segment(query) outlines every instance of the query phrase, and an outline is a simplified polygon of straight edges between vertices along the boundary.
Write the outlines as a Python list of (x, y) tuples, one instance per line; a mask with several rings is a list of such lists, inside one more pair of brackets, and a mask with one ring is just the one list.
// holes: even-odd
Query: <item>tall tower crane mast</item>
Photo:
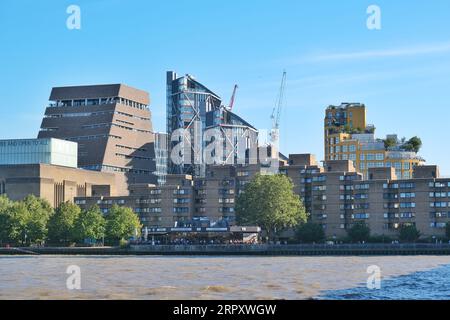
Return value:
[(272, 120), (272, 129), (270, 134), (270, 138), (271, 142), (274, 142), (277, 138), (278, 140), (277, 132), (279, 128), (280, 122), (281, 113), (284, 101), (284, 100), (286, 81), (287, 72), (283, 71), (282, 79), (277, 99), (276, 104), (272, 112), (271, 118)]

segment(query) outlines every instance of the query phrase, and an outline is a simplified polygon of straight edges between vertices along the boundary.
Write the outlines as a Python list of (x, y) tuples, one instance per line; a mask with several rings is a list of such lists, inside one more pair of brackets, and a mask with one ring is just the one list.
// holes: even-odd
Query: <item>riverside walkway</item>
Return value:
[(131, 245), (125, 248), (113, 247), (52, 247), (22, 248), (0, 248), (0, 255), (187, 255), (234, 256), (232, 255), (255, 256), (339, 256), (414, 255), (450, 255), (450, 244), (350, 244), (328, 245), (317, 244), (315, 245), (277, 245), (267, 244), (245, 245), (246, 244), (232, 245)]

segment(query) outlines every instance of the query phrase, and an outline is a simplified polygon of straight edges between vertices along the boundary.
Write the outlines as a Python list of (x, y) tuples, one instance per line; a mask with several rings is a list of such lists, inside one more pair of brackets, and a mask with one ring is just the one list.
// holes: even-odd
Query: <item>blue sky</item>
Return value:
[[(174, 70), (181, 74), (190, 73), (228, 102), (235, 82), (239, 85), (234, 111), (259, 128), (268, 128), (283, 69), (287, 71), (286, 103), (281, 120), (281, 148), (284, 153), (316, 153), (319, 159), (323, 158), (323, 111), (326, 106), (343, 102), (364, 102), (368, 108), (368, 121), (377, 126), (377, 137), (396, 132), (401, 137), (421, 136), (424, 144), (421, 154), (430, 163), (439, 164), (443, 174), (450, 175), (450, 150), (447, 146), (450, 110), (450, 2), (446, 0), (422, 1), (347, 0), (343, 1), (255, 0), (200, 1), (106, 0), (42, 0), (38, 1), (2, 0), (0, 4), (0, 95), (0, 138), (21, 138), (36, 137), (52, 86), (113, 83), (124, 83), (149, 91), (152, 99), (153, 125), (158, 132), (165, 130), (165, 71)], [(381, 8), (382, 30), (368, 30), (366, 8), (374, 3)], [(67, 6), (75, 4), (81, 7), (81, 30), (66, 29)]]

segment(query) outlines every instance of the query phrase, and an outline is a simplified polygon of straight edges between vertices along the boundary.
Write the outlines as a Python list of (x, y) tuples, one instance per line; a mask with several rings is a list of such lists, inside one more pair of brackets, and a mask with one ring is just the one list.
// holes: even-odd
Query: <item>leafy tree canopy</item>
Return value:
[(142, 227), (139, 218), (133, 211), (131, 208), (124, 207), (120, 207), (116, 205), (113, 205), (106, 217), (106, 237), (112, 240), (116, 240), (127, 239), (136, 235), (139, 235)]
[(78, 218), (81, 213), (81, 209), (76, 205), (70, 202), (64, 202), (55, 210), (55, 214), (50, 218), (48, 225), (48, 233), (49, 237), (52, 242), (70, 242), (76, 240), (75, 228), (74, 227), (76, 222)]
[(290, 179), (284, 175), (256, 175), (246, 186), (244, 192), (239, 195), (236, 205), (236, 215), (238, 223), (242, 225), (258, 225), (268, 232), (270, 235), (289, 227), (294, 227), (308, 219), (303, 205), (298, 195), (293, 192), (293, 185)]
[(88, 210), (82, 211), (77, 220), (74, 227), (75, 231), (76, 238), (79, 242), (85, 239), (90, 239), (97, 240), (102, 239), (105, 235), (106, 225), (106, 221), (101, 212), (98, 206), (93, 206)]

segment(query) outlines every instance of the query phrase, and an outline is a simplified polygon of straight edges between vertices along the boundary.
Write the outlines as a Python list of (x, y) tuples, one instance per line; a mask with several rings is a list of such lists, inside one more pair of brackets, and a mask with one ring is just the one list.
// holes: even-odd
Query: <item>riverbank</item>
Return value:
[(246, 256), (250, 255), (257, 256), (378, 256), (401, 255), (450, 255), (450, 244), (356, 244), (334, 245), (272, 245), (261, 244), (257, 245), (131, 245), (125, 248), (115, 247), (63, 247), (11, 248), (0, 248), (0, 255), (194, 255), (217, 256), (228, 256), (239, 255)]

